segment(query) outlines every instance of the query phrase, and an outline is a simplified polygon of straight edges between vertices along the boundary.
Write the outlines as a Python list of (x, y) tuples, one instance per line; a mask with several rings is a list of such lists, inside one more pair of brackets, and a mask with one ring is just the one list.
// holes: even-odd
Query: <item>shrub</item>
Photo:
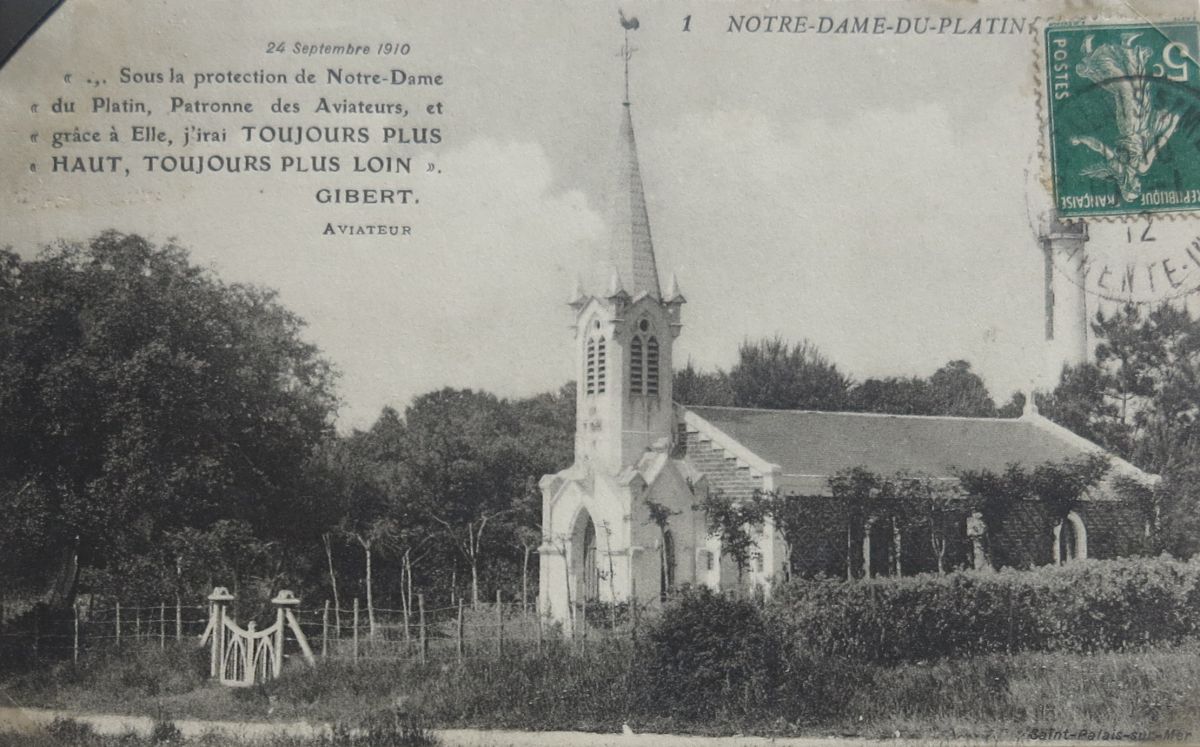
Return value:
[(815, 654), (884, 663), (1022, 650), (1095, 652), (1177, 642), (1200, 631), (1200, 562), (1183, 563), (1166, 558), (1083, 561), (1029, 571), (963, 572), (847, 583), (830, 579), (795, 581), (781, 588), (769, 607), (771, 618), (793, 646)]
[(738, 718), (763, 710), (774, 700), (784, 679), (784, 665), (780, 637), (769, 630), (760, 607), (753, 602), (725, 597), (703, 588), (685, 591), (651, 626), (639, 645), (633, 670), (635, 701), (638, 709), (645, 715), (707, 721), (715, 717)]

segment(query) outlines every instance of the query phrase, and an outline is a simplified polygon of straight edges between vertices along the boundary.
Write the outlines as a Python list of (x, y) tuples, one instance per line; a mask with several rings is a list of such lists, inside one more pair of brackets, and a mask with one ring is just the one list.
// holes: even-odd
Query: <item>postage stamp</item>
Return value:
[(1056, 213), (1061, 217), (1126, 216), (1200, 210), (1200, 69), (1196, 56), (1200, 48), (1200, 27), (1195, 23), (1102, 24), (1050, 24), (1045, 29), (1046, 82), (1050, 153)]

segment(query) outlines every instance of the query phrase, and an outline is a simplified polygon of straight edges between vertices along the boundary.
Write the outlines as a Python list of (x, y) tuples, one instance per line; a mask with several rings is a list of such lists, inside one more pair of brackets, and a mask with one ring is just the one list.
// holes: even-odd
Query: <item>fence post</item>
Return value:
[(324, 603), (322, 618), (322, 635), (321, 654), (322, 658), (327, 658), (328, 638), (329, 609), (330, 603), (327, 598)]
[(33, 657), (35, 662), (38, 661), (39, 653), (39, 626), (40, 610), (35, 607), (34, 609), (33, 622)]
[(504, 634), (503, 627), (503, 612), (501, 591), (497, 590), (496, 597), (496, 610), (497, 632), (497, 655), (502, 657), (503, 653)]
[(180, 596), (177, 593), (175, 603), (175, 639), (178, 643), (182, 638), (182, 608)]
[(79, 605), (77, 600), (73, 606), (73, 663), (77, 665), (79, 654)]
[(632, 637), (635, 641), (637, 639), (639, 619), (639, 610), (637, 601), (636, 584), (636, 578), (631, 578), (630, 605), (632, 625)]
[(462, 664), (464, 656), (464, 617), (463, 602), (459, 598), (457, 606), (458, 610), (457, 623), (457, 636), (456, 641), (457, 657), (460, 665)]
[[(283, 652), (285, 640), (285, 611), (289, 608), (299, 608), (300, 600), (289, 590), (282, 588), (271, 601), (277, 612), (276, 616), (275, 645), (273, 669), (275, 679), (281, 675), (283, 662)], [(307, 644), (302, 641), (303, 635), (299, 632), (299, 625), (297, 621), (295, 636), (302, 649), (307, 650)], [(312, 652), (306, 652), (310, 657)]]
[(160, 603), (160, 651), (165, 649), (166, 630), (165, 603)]
[(542, 652), (543, 642), (543, 618), (540, 612), (536, 615), (537, 621), (537, 650), (539, 654)]
[(353, 659), (357, 661), (359, 653), (359, 602), (356, 596), (353, 602)]
[(115, 605), (115, 636), (116, 646), (119, 650), (121, 643), (121, 607), (119, 601)]
[(215, 587), (208, 597), (210, 604), (211, 625), (210, 676), (214, 678), (224, 679), (225, 657), (225, 605), (235, 599), (225, 587)]
[(140, 644), (142, 639), (141, 620), (141, 606), (135, 606), (135, 627), (134, 634), (135, 645)]
[(423, 594), (418, 594), (419, 626), (419, 638), (420, 660), (422, 664), (426, 663), (428, 640), (426, 630), (425, 609), (424, 607)]

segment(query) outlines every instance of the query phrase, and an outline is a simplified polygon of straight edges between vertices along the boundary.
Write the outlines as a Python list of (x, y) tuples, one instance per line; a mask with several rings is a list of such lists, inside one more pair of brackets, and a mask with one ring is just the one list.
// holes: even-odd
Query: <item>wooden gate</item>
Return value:
[(210, 645), (210, 676), (228, 686), (248, 686), (278, 677), (282, 671), (285, 630), (290, 629), (306, 661), (315, 668), (315, 659), (293, 610), (300, 602), (289, 590), (281, 590), (272, 601), (276, 611), (276, 620), (272, 625), (260, 631), (256, 630), (253, 620), (244, 629), (227, 615), (227, 605), (235, 598), (223, 587), (216, 587), (209, 597), (210, 613), (208, 624), (200, 640), (200, 645)]

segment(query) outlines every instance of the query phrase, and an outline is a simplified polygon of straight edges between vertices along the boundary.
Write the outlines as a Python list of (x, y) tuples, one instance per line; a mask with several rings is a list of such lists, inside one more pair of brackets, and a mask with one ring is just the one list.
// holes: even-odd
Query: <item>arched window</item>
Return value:
[(1060, 564), (1074, 560), (1087, 558), (1087, 533), (1081, 517), (1076, 512), (1070, 511), (1064, 521), (1060, 522), (1054, 529), (1054, 546), (1053, 551), (1055, 564)]
[(604, 393), (606, 389), (606, 339), (601, 335), (599, 338), (589, 337), (586, 344), (585, 359), (585, 393), (590, 394)]
[(585, 378), (586, 382), (585, 389), (586, 393), (590, 395), (596, 393), (596, 342), (594, 338), (589, 338), (586, 343), (585, 366)]
[(582, 571), (583, 581), (581, 593), (583, 600), (594, 601), (599, 598), (600, 576), (597, 552), (595, 527), (589, 516), (584, 530), (582, 552), (583, 566)]
[(647, 344), (646, 361), (646, 384), (645, 393), (651, 395), (657, 395), (659, 390), (659, 346), (655, 337), (650, 337)]
[(635, 335), (632, 339), (630, 346), (630, 394), (643, 394), (644, 378), (644, 355), (643, 342), (640, 336)]
[(662, 550), (660, 581), (660, 600), (665, 601), (675, 586), (675, 543), (670, 529), (664, 529), (662, 539), (663, 543)]
[(602, 335), (597, 342), (597, 354), (596, 358), (597, 362), (596, 385), (597, 394), (606, 392), (606, 341)]

